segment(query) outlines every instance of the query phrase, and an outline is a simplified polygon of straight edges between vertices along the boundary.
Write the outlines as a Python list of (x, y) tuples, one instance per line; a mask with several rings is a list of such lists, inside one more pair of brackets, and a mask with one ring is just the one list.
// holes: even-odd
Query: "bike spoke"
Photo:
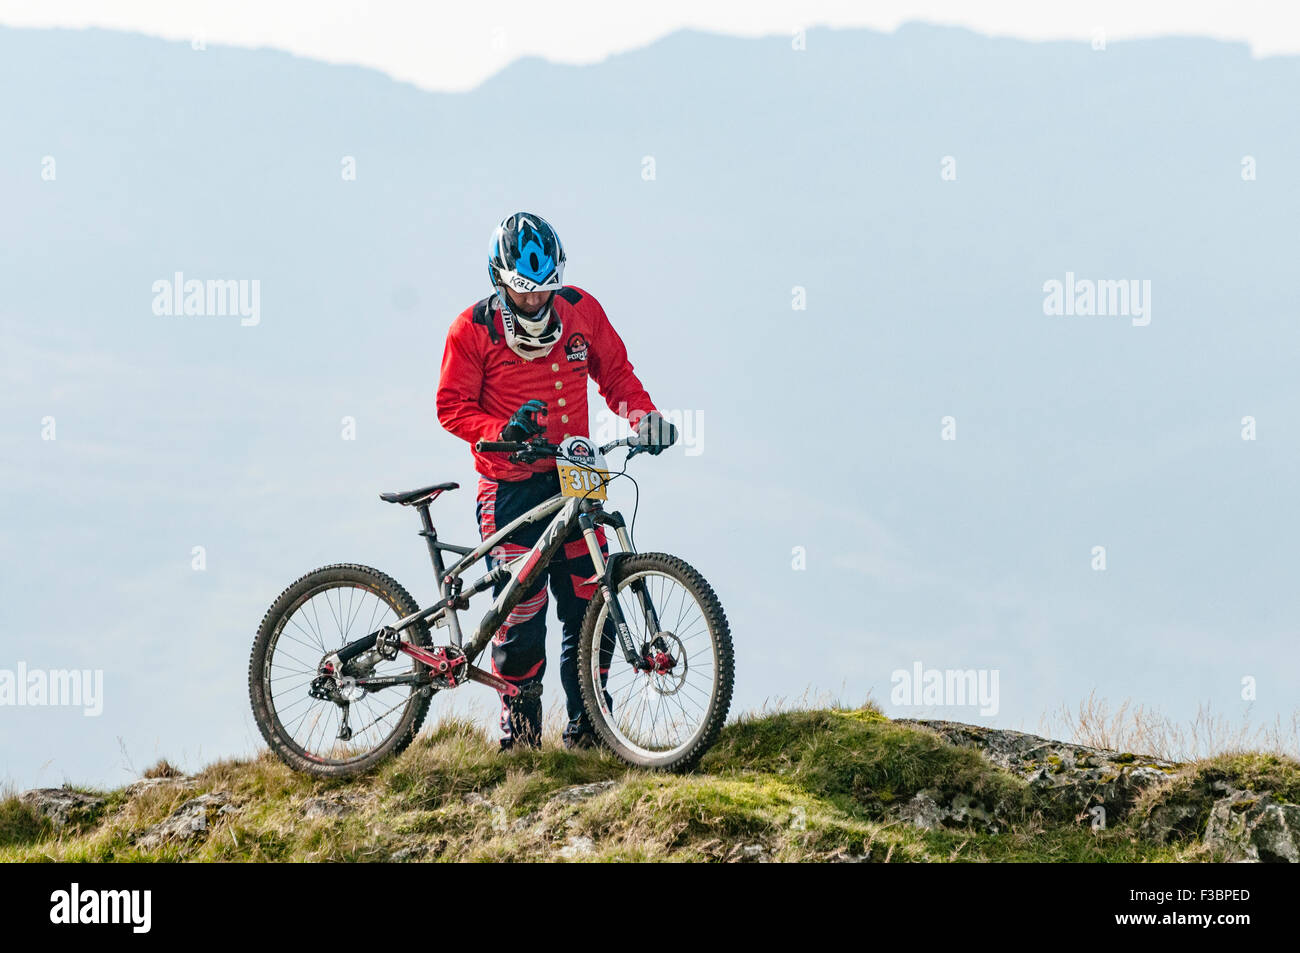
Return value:
[(403, 699), (390, 708), (385, 712), (376, 718), (362, 730), (367, 730), (374, 725), (390, 714), (396, 709), (403, 706), (407, 703), (407, 699)]

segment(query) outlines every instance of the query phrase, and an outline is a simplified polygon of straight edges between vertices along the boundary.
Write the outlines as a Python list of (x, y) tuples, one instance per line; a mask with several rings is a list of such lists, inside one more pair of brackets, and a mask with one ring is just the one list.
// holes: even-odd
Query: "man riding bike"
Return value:
[[(519, 441), (540, 433), (553, 444), (573, 435), (589, 436), (587, 378), (595, 379), (602, 399), (635, 427), (639, 442), (656, 455), (676, 441), (676, 428), (662, 418), (634, 372), (623, 343), (595, 298), (581, 288), (563, 285), (564, 250), (552, 226), (538, 215), (519, 211), (503, 219), (491, 236), (488, 269), (494, 292), (456, 316), (447, 334), (436, 400), (439, 421), (446, 430), (474, 445), (478, 441)], [(518, 745), (541, 747), (541, 682), (545, 667), (545, 616), (548, 576), (562, 627), (560, 670), (568, 717), (562, 738), (567, 748), (593, 745), (595, 736), (584, 712), (578, 681), (578, 641), (584, 613), (596, 589), (594, 565), (580, 533), (576, 531), (492, 639), (492, 671), (521, 688), (513, 700), (502, 695), (502, 750)], [(480, 476), (476, 514), (482, 540), (541, 502), (559, 493), (559, 477), (553, 459), (528, 464), (474, 451), (475, 467)], [(518, 557), (537, 542), (544, 525), (526, 525), (486, 556), (489, 568)], [(603, 530), (596, 528), (602, 554), (608, 551)]]

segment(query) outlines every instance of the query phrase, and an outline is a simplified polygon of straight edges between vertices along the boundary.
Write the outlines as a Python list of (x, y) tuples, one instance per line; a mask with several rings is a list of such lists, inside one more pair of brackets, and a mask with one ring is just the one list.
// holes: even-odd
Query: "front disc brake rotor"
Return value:
[(651, 643), (646, 652), (646, 661), (651, 665), (647, 673), (652, 680), (655, 689), (662, 695), (672, 695), (678, 693), (685, 683), (688, 667), (684, 645), (673, 632), (661, 631)]

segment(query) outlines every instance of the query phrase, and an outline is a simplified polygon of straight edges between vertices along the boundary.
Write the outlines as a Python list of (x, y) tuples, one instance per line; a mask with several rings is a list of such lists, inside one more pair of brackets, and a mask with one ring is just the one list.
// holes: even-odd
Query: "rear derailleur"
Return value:
[(342, 741), (349, 741), (353, 734), (349, 722), (351, 704), (364, 698), (368, 691), (357, 679), (354, 675), (340, 675), (331, 661), (325, 661), (320, 667), (318, 676), (312, 680), (309, 689), (309, 695), (314, 698), (332, 702), (339, 707), (341, 714), (340, 726), (336, 738)]

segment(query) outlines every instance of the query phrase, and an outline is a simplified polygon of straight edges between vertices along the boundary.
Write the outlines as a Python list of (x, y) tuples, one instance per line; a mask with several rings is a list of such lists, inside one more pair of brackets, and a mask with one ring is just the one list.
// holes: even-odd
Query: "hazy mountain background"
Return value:
[[(566, 277), (601, 299), (655, 401), (702, 420), (700, 454), (640, 458), (639, 547), (680, 553), (714, 582), (731, 619), (738, 655), (737, 710), (811, 690), (857, 702), (871, 692), (887, 711), (1034, 728), (1043, 714), (1096, 692), (1188, 718), (1203, 702), (1230, 718), (1287, 719), (1296, 706), (1298, 478), (1296, 224), (1300, 219), (1300, 62), (1250, 58), (1245, 46), (1187, 39), (1088, 45), (995, 40), (954, 29), (908, 26), (894, 33), (812, 30), (801, 52), (786, 37), (752, 40), (686, 32), (591, 67), (519, 61), (468, 94), (428, 93), (364, 69), (320, 64), (277, 52), (186, 45), (109, 32), (0, 30), (0, 316), (4, 413), (0, 415), (0, 667), (104, 669), (105, 711), (0, 708), (0, 776), (19, 785), (120, 782), (161, 755), (189, 767), (260, 744), (245, 692), (248, 649), (264, 610), (290, 580), (324, 562), (361, 561), (391, 572), (423, 602), (434, 593), (414, 514), (379, 502), (378, 492), (454, 478), (465, 487), (434, 506), (444, 539), (475, 538), (469, 450), (438, 427), (433, 400), (445, 330), (453, 315), (487, 292), (484, 259), (490, 227), (514, 208), (534, 209), (556, 223), (570, 256)], [(890, 673), (919, 661), (928, 667), (998, 669), (1000, 712), (891, 706)], [(262, 319), (155, 316), (152, 283), (180, 271), (189, 277), (259, 280)], [(1045, 316), (1043, 282), (1066, 275), (1152, 281), (1151, 319)], [(435, 701), (435, 707), (477, 702), (487, 719), (494, 696), (476, 687)], [(944, 415), (956, 417), (958, 440), (939, 439)], [(206, 547), (207, 571), (191, 570), (191, 547)], [(1258, 440), (1241, 440), (1243, 416), (1257, 418)], [(942, 157), (956, 157), (957, 180), (940, 179)], [(1107, 571), (1090, 568), (1095, 545), (1107, 547)], [(1241, 700), (1244, 676), (1257, 679), (1258, 701)], [(357, 440), (341, 440), (342, 417), (356, 418)], [(1256, 159), (1258, 180), (1242, 180), (1242, 157)], [(792, 570), (793, 547), (806, 547), (807, 570)], [(44, 417), (56, 418), (57, 440), (40, 439)], [(343, 156), (356, 157), (356, 181), (341, 177)], [(793, 287), (806, 288), (807, 310), (792, 310)], [(553, 661), (547, 702), (561, 698)]]

